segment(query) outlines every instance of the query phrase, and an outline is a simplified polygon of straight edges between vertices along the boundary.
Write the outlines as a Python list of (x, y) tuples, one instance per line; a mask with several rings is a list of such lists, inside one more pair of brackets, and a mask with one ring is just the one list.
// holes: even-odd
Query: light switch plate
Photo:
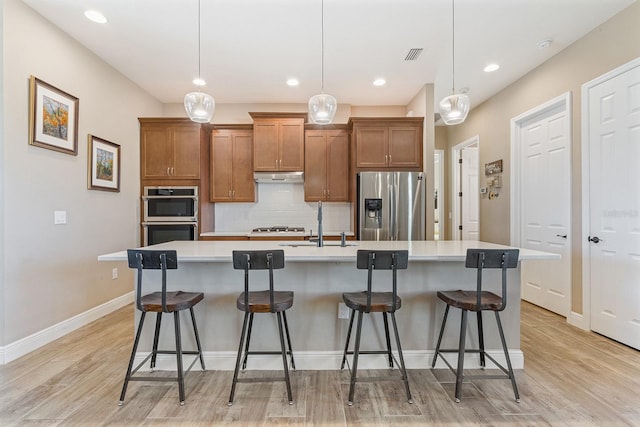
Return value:
[(54, 211), (54, 223), (55, 225), (66, 224), (67, 222), (67, 212), (65, 211)]

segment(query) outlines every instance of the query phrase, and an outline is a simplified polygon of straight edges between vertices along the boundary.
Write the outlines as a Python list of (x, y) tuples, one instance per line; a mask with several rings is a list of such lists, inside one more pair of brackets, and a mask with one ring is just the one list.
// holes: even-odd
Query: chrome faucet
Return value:
[(317, 247), (323, 247), (323, 239), (322, 218), (322, 201), (318, 201), (318, 211), (317, 215), (318, 223), (318, 230)]

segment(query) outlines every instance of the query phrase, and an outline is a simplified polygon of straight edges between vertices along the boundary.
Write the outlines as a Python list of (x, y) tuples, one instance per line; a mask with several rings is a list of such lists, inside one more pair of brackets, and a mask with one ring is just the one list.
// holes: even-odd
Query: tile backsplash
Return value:
[[(259, 183), (257, 187), (257, 203), (215, 203), (215, 232), (248, 232), (254, 228), (280, 225), (285, 226), (303, 226), (307, 232), (311, 230), (317, 231), (317, 203), (304, 202), (304, 184), (289, 184)], [(343, 203), (323, 202), (323, 231), (328, 232), (354, 231), (354, 227), (351, 223), (351, 203)]]

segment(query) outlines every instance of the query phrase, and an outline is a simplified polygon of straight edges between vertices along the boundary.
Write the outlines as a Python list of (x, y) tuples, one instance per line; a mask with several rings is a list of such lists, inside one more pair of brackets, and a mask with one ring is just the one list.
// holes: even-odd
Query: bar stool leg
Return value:
[(253, 322), (254, 313), (250, 313), (249, 317), (249, 321), (247, 333), (246, 338), (246, 343), (243, 360), (242, 367), (243, 372), (246, 368), (250, 343), (251, 334)]
[(496, 319), (501, 340), (505, 356), (509, 374), (509, 377), (511, 381), (514, 392), (516, 402), (520, 404), (520, 399), (517, 387), (514, 373), (512, 367), (505, 338), (498, 311), (496, 311), (495, 314)]
[(354, 351), (353, 364), (351, 375), (349, 396), (347, 401), (348, 406), (352, 406), (353, 404), (355, 388), (355, 385), (357, 377), (357, 370), (358, 360), (360, 345), (361, 332), (363, 313), (362, 311), (358, 311), (358, 320), (356, 334)]
[(156, 365), (156, 361), (158, 348), (159, 335), (161, 327), (162, 312), (156, 312), (156, 319), (154, 335), (154, 339), (152, 349), (152, 355), (150, 365), (150, 369), (152, 373)]
[(243, 346), (247, 327), (247, 321), (249, 316), (249, 312), (245, 312), (242, 328), (241, 336), (238, 348), (237, 358), (234, 373), (230, 395), (229, 399), (228, 406), (232, 406), (239, 372), (242, 355)]
[(410, 390), (408, 381), (408, 377), (403, 356), (396, 320), (394, 312), (390, 312), (391, 316), (394, 332), (396, 339), (396, 343), (399, 357), (400, 367), (402, 374), (408, 401), (408, 403), (413, 404), (414, 402), (412, 398)]
[(393, 358), (391, 350), (391, 344), (389, 332), (387, 313), (383, 312), (383, 316), (385, 332), (385, 336), (386, 340), (388, 356), (389, 366), (391, 368), (393, 368)]
[(146, 312), (141, 312), (141, 316), (138, 327), (135, 337), (133, 346), (125, 378), (118, 405), (121, 406), (123, 405), (126, 392), (129, 380), (131, 378), (131, 374), (136, 353), (144, 323)]
[(288, 353), (290, 357), (291, 361), (291, 367), (294, 371), (296, 369), (293, 354), (290, 336), (287, 319), (286, 316), (286, 311), (282, 311), (282, 315), (284, 322), (284, 324), (285, 332), (289, 350)]
[(351, 310), (351, 313), (350, 320), (347, 333), (346, 342), (341, 365), (340, 370), (343, 370), (345, 365), (348, 352), (348, 346), (349, 346), (352, 329), (353, 324), (355, 315), (355, 310)]
[(467, 316), (467, 310), (462, 310), (462, 314), (458, 353), (458, 360), (456, 374), (456, 378), (455, 399), (456, 403), (459, 403), (461, 398), (461, 391), (464, 372), (465, 341), (466, 336)]
[(196, 322), (193, 307), (190, 307), (190, 312), (196, 343), (202, 370), (206, 370), (204, 362), (202, 349)]
[(449, 310), (450, 307), (451, 306), (447, 305), (445, 310), (443, 319), (438, 339), (432, 363), (432, 369), (435, 367), (441, 344)]
[(287, 357), (284, 338), (282, 317), (280, 312), (276, 312), (277, 316), (279, 333), (284, 372), (286, 385), (289, 404), (293, 404), (292, 394), (290, 382), (288, 366)]
[(181, 337), (180, 326), (180, 320), (179, 311), (174, 311), (174, 318), (176, 346), (177, 373), (177, 378), (179, 389), (179, 395), (180, 405), (183, 406), (185, 401), (184, 382), (184, 377), (182, 355)]
[(480, 365), (483, 370), (486, 366), (485, 356), (484, 337), (483, 330), (482, 315), (482, 311), (477, 311), (477, 325), (478, 329), (479, 345)]

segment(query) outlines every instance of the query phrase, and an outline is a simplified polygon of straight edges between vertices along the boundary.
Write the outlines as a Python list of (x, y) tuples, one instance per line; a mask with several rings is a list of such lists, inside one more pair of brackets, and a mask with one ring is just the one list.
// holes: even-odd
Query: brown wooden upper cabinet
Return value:
[(195, 123), (188, 119), (144, 118), (140, 118), (141, 130), (141, 179), (200, 179), (200, 124)]
[(312, 202), (320, 200), (336, 202), (349, 201), (349, 139), (346, 129), (339, 129), (325, 130), (311, 129), (305, 131), (305, 164), (304, 195), (305, 201)]
[(253, 146), (254, 170), (266, 172), (281, 171), (304, 171), (304, 124), (306, 120), (307, 113), (249, 113), (254, 120), (253, 130), (254, 142)]
[(253, 179), (252, 155), (252, 146), (253, 134), (251, 129), (216, 129), (212, 130), (210, 145), (210, 202), (255, 202), (255, 183)]
[(395, 118), (380, 118), (368, 117), (366, 118), (351, 118), (349, 122), (355, 154), (355, 167), (360, 168), (380, 169), (389, 168), (422, 168), (423, 122), (423, 117)]

